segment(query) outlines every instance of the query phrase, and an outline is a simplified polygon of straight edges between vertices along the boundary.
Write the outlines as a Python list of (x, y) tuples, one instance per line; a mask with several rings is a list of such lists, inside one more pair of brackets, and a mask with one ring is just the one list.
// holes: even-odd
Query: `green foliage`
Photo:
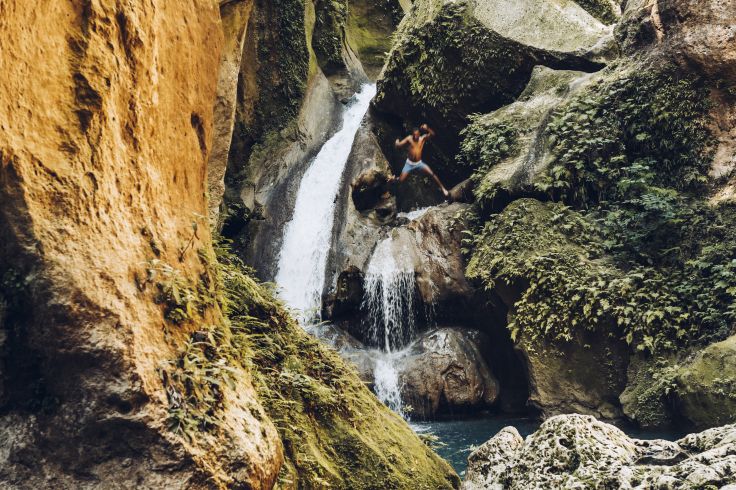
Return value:
[(174, 324), (179, 324), (194, 320), (208, 308), (216, 304), (215, 292), (215, 286), (208, 272), (203, 273), (199, 282), (195, 284), (183, 275), (180, 270), (158, 259), (153, 259), (147, 263), (147, 276), (144, 283), (139, 283), (139, 288), (143, 289), (146, 283), (154, 284), (156, 289), (154, 301), (164, 307), (164, 318)]
[(517, 137), (518, 133), (515, 127), (504, 123), (489, 123), (479, 114), (470, 115), (470, 124), (459, 134), (463, 140), (457, 160), (459, 164), (472, 167), (480, 172), (485, 173), (503, 159), (518, 151)]
[[(537, 182), (538, 189), (574, 207), (521, 200), (477, 227), (469, 242), (471, 257), (467, 273), (491, 289), (499, 283), (516, 289), (520, 298), (515, 307), (515, 321), (510, 327), (514, 335), (544, 335), (557, 340), (573, 340), (576, 328), (599, 329), (624, 339), (639, 350), (650, 352), (678, 348), (694, 342), (709, 342), (725, 338), (736, 323), (736, 234), (732, 227), (736, 213), (733, 206), (713, 207), (702, 200), (712, 157), (713, 137), (708, 129), (706, 93), (695, 80), (678, 78), (673, 70), (647, 68), (625, 76), (607, 77), (586, 89), (554, 114), (547, 128), (553, 160), (543, 178)], [(506, 156), (499, 143), (509, 140), (514, 128), (492, 127), (485, 130), (485, 139), (471, 140), (463, 147), (470, 158), (477, 158), (484, 149), (490, 166)], [(482, 188), (486, 167), (476, 173), (480, 206), (496, 190)]]
[[(415, 21), (405, 27), (396, 41), (393, 55), (390, 59), (380, 83), (378, 99), (379, 104), (384, 90), (398, 90), (398, 97), (410, 100), (412, 105), (422, 110), (434, 110), (440, 117), (465, 120), (467, 111), (486, 109), (491, 97), (495, 106), (510, 102), (518, 94), (514, 92), (515, 84), (506, 82), (519, 76), (520, 55), (517, 48), (494, 32), (489, 30), (468, 14), (468, 3), (464, 1), (443, 5), (435, 17), (428, 22)], [(482, 74), (505, 73), (505, 79)]]
[(482, 115), (470, 115), (470, 123), (460, 134), (462, 141), (460, 151), (457, 157), (457, 164), (473, 168), (474, 172), (471, 177), (474, 183), (474, 193), (479, 207), (483, 209), (488, 208), (493, 201), (499, 188), (498, 184), (486, 178), (493, 167), (503, 160), (519, 152), (518, 137), (518, 131), (514, 126), (501, 122), (490, 122)]
[(538, 184), (538, 188), (556, 199), (581, 206), (625, 198), (631, 186), (642, 184), (670, 188), (685, 192), (702, 191), (712, 154), (712, 136), (708, 128), (708, 110), (707, 93), (695, 80), (678, 78), (672, 69), (643, 68), (627, 76), (601, 81), (575, 98), (556, 113), (548, 128), (551, 148), (555, 158), (546, 175)]

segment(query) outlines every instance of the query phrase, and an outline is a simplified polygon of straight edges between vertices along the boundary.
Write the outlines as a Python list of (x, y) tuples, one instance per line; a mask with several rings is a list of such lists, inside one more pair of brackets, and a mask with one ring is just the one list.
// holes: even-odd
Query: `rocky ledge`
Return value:
[(547, 420), (539, 430), (524, 440), (513, 426), (505, 428), (470, 455), (466, 479), (461, 488), (465, 490), (487, 489), (504, 490), (539, 488), (592, 489), (736, 489), (736, 425), (728, 425), (689, 435), (677, 441), (632, 439), (616, 427), (583, 415), (561, 415)]

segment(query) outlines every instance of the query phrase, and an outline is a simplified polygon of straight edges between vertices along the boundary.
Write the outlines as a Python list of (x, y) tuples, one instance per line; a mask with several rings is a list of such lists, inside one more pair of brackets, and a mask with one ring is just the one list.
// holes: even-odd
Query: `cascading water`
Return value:
[(344, 169), (351, 150), (356, 133), (376, 91), (375, 85), (364, 85), (345, 110), (341, 129), (325, 143), (309, 167), (303, 178), (298, 191), (292, 220), (286, 225), (282, 247), (279, 258), (276, 282), (280, 288), (279, 297), (294, 310), (303, 325), (319, 318), (322, 292), (324, 287), (327, 261), (334, 221), (334, 208)]
[(414, 297), (415, 293), (415, 272), (406, 250), (398, 249), (393, 237), (389, 236), (377, 245), (368, 265), (364, 283), (364, 296), (362, 308), (366, 315), (369, 333), (374, 345), (389, 353), (404, 346), (413, 336), (415, 329)]
[(398, 368), (404, 353), (400, 350), (414, 337), (415, 327), (415, 270), (408, 251), (401, 247), (391, 235), (376, 246), (368, 265), (364, 283), (364, 296), (362, 308), (365, 313), (369, 335), (374, 345), (380, 349), (374, 356), (374, 391), (381, 401), (404, 418), (409, 418), (402, 403), (400, 377)]

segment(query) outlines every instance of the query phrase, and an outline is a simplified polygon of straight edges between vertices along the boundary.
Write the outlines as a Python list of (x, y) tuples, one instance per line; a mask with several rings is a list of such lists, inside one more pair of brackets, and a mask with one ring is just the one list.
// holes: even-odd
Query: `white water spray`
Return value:
[(292, 220), (286, 225), (282, 247), (279, 257), (276, 282), (280, 288), (279, 297), (295, 311), (301, 323), (305, 324), (319, 318), (322, 292), (324, 287), (327, 261), (334, 223), (334, 208), (344, 169), (351, 150), (356, 133), (376, 91), (375, 85), (365, 85), (355, 96), (344, 112), (342, 128), (325, 143), (309, 167), (302, 180), (298, 191)]
[(368, 265), (364, 283), (364, 296), (362, 308), (367, 314), (367, 318), (369, 333), (375, 345), (388, 353), (401, 348), (415, 335), (415, 310), (414, 306), (415, 286), (415, 271), (407, 250), (399, 248), (393, 237), (389, 236), (377, 245)]

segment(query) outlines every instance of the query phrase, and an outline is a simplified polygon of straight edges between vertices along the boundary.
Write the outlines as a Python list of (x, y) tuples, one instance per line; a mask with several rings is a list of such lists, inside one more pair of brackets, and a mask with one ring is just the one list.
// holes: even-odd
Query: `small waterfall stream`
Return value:
[(415, 287), (415, 272), (406, 250), (396, 250), (396, 243), (390, 235), (376, 246), (367, 268), (364, 284), (365, 291), (362, 308), (365, 313), (369, 332), (374, 345), (389, 353), (401, 348), (415, 335), (415, 309), (414, 305)]
[(325, 281), (326, 267), (334, 221), (334, 208), (344, 169), (351, 151), (355, 135), (376, 91), (375, 85), (364, 85), (359, 93), (355, 95), (345, 110), (341, 129), (325, 143), (310, 165), (301, 182), (297, 195), (293, 217), (286, 226), (278, 263), (278, 270), (275, 280), (280, 289), (279, 296), (296, 314), (303, 326), (320, 317), (321, 299)]

